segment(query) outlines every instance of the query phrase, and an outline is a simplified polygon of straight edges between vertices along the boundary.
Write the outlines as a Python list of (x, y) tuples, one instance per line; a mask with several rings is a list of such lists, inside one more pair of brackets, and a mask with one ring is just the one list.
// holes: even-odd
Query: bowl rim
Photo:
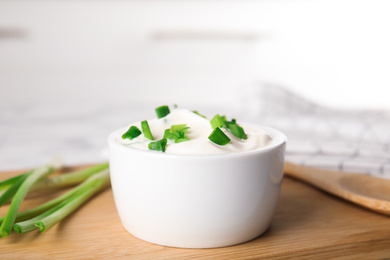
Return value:
[(215, 158), (224, 157), (239, 157), (249, 155), (260, 154), (264, 154), (276, 149), (286, 144), (287, 142), (287, 138), (285, 134), (275, 128), (259, 124), (253, 123), (249, 123), (243, 122), (243, 124), (249, 124), (253, 126), (261, 129), (267, 132), (271, 136), (272, 140), (271, 144), (257, 149), (248, 151), (216, 154), (187, 154), (167, 153), (158, 151), (146, 150), (137, 149), (130, 146), (119, 143), (116, 139), (119, 136), (128, 128), (128, 126), (119, 128), (113, 131), (109, 134), (107, 139), (109, 147), (114, 147), (117, 149), (127, 152), (134, 152), (142, 154), (143, 152), (147, 156), (161, 156), (174, 158), (178, 157), (183, 158), (198, 158), (211, 157)]

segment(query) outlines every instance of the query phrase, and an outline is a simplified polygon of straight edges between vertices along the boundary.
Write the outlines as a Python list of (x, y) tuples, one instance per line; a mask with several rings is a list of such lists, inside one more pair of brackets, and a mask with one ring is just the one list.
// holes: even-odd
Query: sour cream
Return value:
[[(173, 125), (177, 125), (186, 124), (188, 128), (187, 136), (190, 140), (175, 144), (174, 140), (168, 140), (165, 153), (176, 154), (213, 154), (238, 153), (256, 150), (267, 146), (272, 140), (270, 136), (263, 130), (250, 125), (238, 123), (244, 130), (248, 138), (244, 140), (237, 138), (229, 130), (222, 129), (227, 136), (231, 139), (230, 143), (224, 146), (218, 145), (209, 140), (208, 137), (213, 131), (209, 120), (198, 115), (189, 110), (183, 109), (174, 109), (165, 118), (147, 120), (152, 134), (155, 140), (159, 140), (163, 138), (165, 129), (169, 128)], [(136, 149), (149, 150), (148, 145), (151, 141), (142, 134), (132, 140), (122, 139), (119, 135), (116, 140), (122, 144)], [(131, 124), (141, 129), (141, 121)], [(128, 128), (123, 130), (123, 133), (127, 131)]]

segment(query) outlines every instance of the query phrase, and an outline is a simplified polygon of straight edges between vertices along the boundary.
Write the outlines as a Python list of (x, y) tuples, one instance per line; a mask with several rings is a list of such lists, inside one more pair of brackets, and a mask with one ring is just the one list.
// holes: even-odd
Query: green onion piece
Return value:
[(191, 111), (194, 113), (206, 119), (207, 119), (207, 117), (201, 114), (197, 111)]
[(172, 125), (170, 129), (171, 132), (173, 133), (180, 132), (185, 129), (187, 129), (190, 127), (186, 127), (186, 124), (181, 124), (179, 125)]
[(7, 237), (10, 233), (16, 217), (18, 211), (21, 204), (31, 187), (40, 179), (48, 175), (63, 166), (59, 160), (55, 160), (47, 165), (42, 166), (32, 171), (24, 181), (19, 188), (15, 194), (14, 198), (12, 200), (9, 208), (0, 227), (0, 237)]
[(145, 120), (141, 122), (142, 131), (143, 131), (145, 137), (149, 139), (150, 140), (154, 140), (154, 139), (151, 132), (148, 122)]
[[(175, 143), (181, 143), (179, 142), (189, 141), (190, 139), (186, 136), (187, 134), (187, 132), (190, 127), (185, 127), (185, 124), (184, 127), (180, 130), (176, 130), (176, 134), (177, 133), (179, 137), (176, 140), (175, 138)], [(171, 130), (172, 132), (172, 129)]]
[(218, 127), (223, 127), (224, 125), (224, 121), (220, 115), (218, 114), (217, 114), (211, 119), (210, 123), (213, 130), (214, 129)]
[(219, 145), (223, 145), (222, 146), (227, 144), (230, 143), (231, 140), (230, 139), (218, 126), (217, 128), (215, 128), (208, 138), (213, 142)]
[(188, 141), (190, 140), (186, 135), (190, 127), (187, 127), (186, 124), (182, 124), (178, 125), (172, 125), (170, 129), (166, 129), (164, 133), (164, 138), (170, 139), (171, 140), (175, 140), (175, 143), (179, 143), (184, 141)]
[(237, 124), (230, 124), (229, 123), (228, 128), (234, 136), (238, 137), (238, 138), (246, 140), (247, 138), (247, 136), (243, 128), (241, 127)]
[(185, 141), (189, 141), (191, 139), (187, 138), (177, 138), (179, 139), (175, 139), (175, 143), (180, 143)]
[(170, 129), (166, 129), (164, 132), (164, 136), (163, 136), (164, 138), (174, 140), (178, 138), (179, 137), (175, 134), (177, 133), (172, 133)]
[(170, 113), (169, 107), (165, 105), (163, 106), (161, 106), (155, 109), (157, 116), (157, 118), (162, 118), (166, 116)]
[(131, 126), (127, 131), (127, 132), (122, 135), (122, 139), (126, 139), (126, 138), (131, 140), (136, 137), (140, 135), (142, 132), (135, 126)]
[(227, 121), (225, 122), (226, 128), (230, 130), (233, 135), (241, 139), (247, 140), (247, 136), (243, 128), (241, 127), (237, 124), (235, 119), (232, 119), (232, 121)]
[(158, 141), (152, 142), (151, 141), (148, 145), (148, 148), (151, 150), (153, 150), (165, 152), (167, 143), (167, 140), (168, 139), (164, 138)]

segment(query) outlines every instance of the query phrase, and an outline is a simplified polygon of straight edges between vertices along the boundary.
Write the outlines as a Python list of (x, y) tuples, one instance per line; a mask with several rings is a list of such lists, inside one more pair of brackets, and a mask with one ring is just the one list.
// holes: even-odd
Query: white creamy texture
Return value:
[[(238, 123), (244, 130), (247, 135), (247, 140), (242, 140), (234, 136), (227, 129), (222, 129), (231, 140), (229, 144), (222, 146), (216, 144), (210, 141), (208, 137), (213, 130), (209, 120), (198, 115), (189, 110), (181, 109), (174, 109), (166, 117), (158, 119), (147, 120), (152, 134), (155, 140), (163, 139), (164, 131), (173, 125), (186, 124), (188, 128), (187, 136), (191, 140), (178, 143), (174, 143), (174, 140), (168, 140), (165, 152), (173, 154), (212, 154), (235, 153), (250, 151), (264, 147), (270, 143), (271, 139), (265, 131), (245, 124)], [(142, 134), (132, 140), (126, 139), (122, 139), (120, 135), (117, 139), (121, 144), (128, 145), (137, 149), (148, 150), (148, 144), (150, 140), (146, 138)], [(141, 121), (130, 124), (138, 127), (141, 131)], [(127, 127), (123, 133), (128, 129)]]

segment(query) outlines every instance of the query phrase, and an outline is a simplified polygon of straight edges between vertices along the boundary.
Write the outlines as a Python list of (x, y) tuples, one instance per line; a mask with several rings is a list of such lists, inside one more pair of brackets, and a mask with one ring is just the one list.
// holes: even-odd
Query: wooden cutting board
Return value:
[[(235, 246), (213, 249), (188, 249), (172, 248), (156, 245), (137, 239), (125, 231), (121, 224), (115, 208), (111, 189), (107, 189), (95, 197), (81, 208), (46, 233), (41, 234), (37, 231), (24, 234), (13, 233), (7, 238), (1, 238), (0, 247), (0, 259), (110, 259), (114, 258), (129, 259), (292, 259), (380, 259), (390, 258), (390, 217), (369, 211), (339, 199), (293, 179), (285, 177), (275, 215), (269, 230), (257, 239)], [(30, 196), (22, 207), (26, 209), (42, 202), (50, 197), (58, 195), (52, 192), (41, 196)], [(0, 174), (0, 179), (14, 175), (18, 172), (8, 172)], [(0, 208), (0, 215), (4, 215), (7, 207)]]

